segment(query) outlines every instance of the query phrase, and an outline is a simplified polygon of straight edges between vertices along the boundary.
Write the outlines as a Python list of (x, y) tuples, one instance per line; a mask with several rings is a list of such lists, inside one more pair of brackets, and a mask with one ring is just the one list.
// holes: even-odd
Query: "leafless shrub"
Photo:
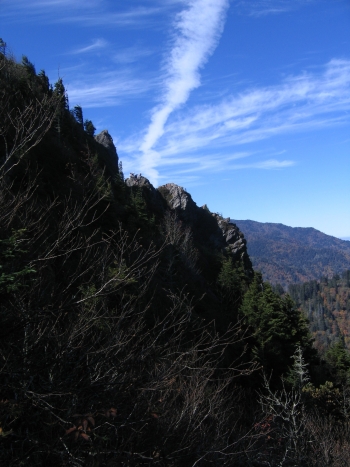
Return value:
[(7, 95), (5, 90), (0, 92), (0, 136), (4, 143), (5, 152), (0, 171), (1, 178), (8, 174), (13, 167), (17, 166), (20, 162), (30, 150), (39, 144), (52, 125), (58, 107), (60, 102), (56, 95), (45, 95), (40, 98), (34, 97), (26, 104), (22, 108), (12, 106), (12, 99)]
[(0, 305), (1, 330), (0, 349), (0, 424), (4, 449), (0, 458), (5, 465), (14, 466), (24, 461), (29, 465), (48, 463), (55, 465), (104, 465), (114, 462), (118, 465), (138, 466), (145, 463), (164, 466), (205, 465), (231, 465), (252, 448), (253, 438), (242, 425), (242, 391), (235, 382), (236, 378), (252, 372), (253, 364), (242, 365), (240, 355), (234, 355), (235, 359), (229, 367), (222, 365), (229, 347), (244, 338), (239, 326), (229, 329), (224, 336), (216, 332), (214, 323), (208, 324), (195, 317), (191, 300), (184, 292), (169, 292), (167, 308), (160, 313), (153, 306), (146, 293), (150, 289), (161, 252), (151, 245), (145, 249), (121, 228), (113, 232), (102, 232), (96, 227), (105, 207), (100, 206), (101, 194), (86, 182), (86, 195), (80, 201), (69, 197), (47, 201), (35, 197), (35, 182), (24, 182), (16, 192), (3, 178), (0, 216), (8, 236), (13, 229), (23, 229), (22, 261), (35, 272), (30, 279), (24, 279), (14, 293), (4, 293)]
[(263, 442), (261, 453), (257, 456), (272, 466), (300, 466), (307, 465), (307, 461), (310, 441), (306, 426), (307, 413), (304, 401), (303, 387), (308, 383), (309, 379), (308, 371), (303, 356), (302, 349), (298, 347), (294, 355), (294, 363), (292, 369), (293, 386), (288, 390), (283, 379), (281, 390), (273, 390), (268, 379), (264, 373), (264, 382), (263, 389), (259, 394), (260, 404), (264, 416), (263, 421), (257, 424), (256, 428), (260, 430)]
[(350, 427), (348, 422), (337, 420), (330, 415), (328, 417), (321, 413), (317, 410), (313, 410), (306, 418), (306, 424), (307, 436), (309, 440), (310, 446), (309, 465), (320, 467), (325, 467), (329, 466), (336, 467), (342, 467), (350, 465)]
[(61, 99), (58, 95), (47, 88), (43, 89), (33, 67), (34, 73), (29, 77), (27, 67), (18, 64), (12, 57), (5, 54), (6, 44), (2, 41), (4, 53), (0, 53), (0, 81), (1, 85), (0, 96), (0, 179), (4, 178), (11, 170), (19, 164), (32, 149), (40, 143), (52, 125), (58, 109), (61, 103)]

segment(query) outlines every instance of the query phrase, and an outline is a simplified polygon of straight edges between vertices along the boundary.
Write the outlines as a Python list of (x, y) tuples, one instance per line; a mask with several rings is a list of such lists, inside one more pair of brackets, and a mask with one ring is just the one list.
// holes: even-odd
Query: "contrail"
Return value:
[(159, 174), (156, 168), (162, 156), (153, 149), (155, 145), (164, 132), (164, 127), (171, 113), (188, 100), (191, 91), (200, 86), (200, 76), (199, 72), (215, 49), (222, 33), (227, 10), (229, 5), (229, 0), (188, 0), (186, 9), (178, 14), (175, 24), (175, 34), (174, 43), (165, 66), (166, 74), (163, 84), (162, 103), (153, 110), (151, 121), (140, 147), (142, 154), (140, 162), (141, 169), (156, 185)]

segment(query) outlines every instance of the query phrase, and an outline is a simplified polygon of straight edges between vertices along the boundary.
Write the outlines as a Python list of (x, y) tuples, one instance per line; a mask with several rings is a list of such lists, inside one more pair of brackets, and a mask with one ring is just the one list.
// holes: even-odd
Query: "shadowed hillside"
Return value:
[[(338, 428), (348, 426), (350, 406), (337, 396), (349, 393), (350, 357), (340, 344), (332, 350), (326, 364), (317, 357), (305, 318), (288, 295), (281, 296), (253, 270), (243, 234), (229, 219), (210, 212), (206, 205), (198, 207), (188, 192), (172, 182), (155, 189), (145, 177), (132, 175), (126, 181), (113, 140), (106, 129), (96, 136), (92, 121), (84, 119), (82, 107), (71, 109), (62, 79), (51, 85), (44, 71), (37, 74), (34, 65), (24, 56), (21, 63), (5, 55), (6, 43), (0, 42), (0, 189), (0, 466), (100, 467), (239, 467), (289, 466), (338, 467), (349, 465), (350, 433)], [(327, 423), (328, 439), (323, 443), (323, 431), (317, 428)], [(327, 454), (331, 449), (335, 461), (329, 464)], [(325, 407), (322, 397), (333, 402)]]

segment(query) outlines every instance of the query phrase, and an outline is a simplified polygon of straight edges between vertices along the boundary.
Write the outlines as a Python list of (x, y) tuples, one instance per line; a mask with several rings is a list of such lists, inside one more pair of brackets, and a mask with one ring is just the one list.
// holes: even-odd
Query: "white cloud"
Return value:
[(156, 168), (161, 159), (161, 155), (152, 149), (164, 132), (164, 127), (171, 113), (187, 101), (192, 90), (200, 86), (199, 70), (206, 62), (215, 49), (223, 28), (225, 14), (228, 7), (228, 0), (189, 0), (185, 3), (188, 7), (178, 14), (175, 26), (175, 34), (171, 51), (165, 65), (166, 75), (163, 85), (162, 103), (153, 110), (151, 121), (140, 147), (142, 154), (140, 164), (143, 171), (156, 183), (158, 175)]
[(253, 156), (253, 153), (245, 152), (231, 154), (215, 153), (206, 156), (176, 157), (169, 159), (163, 158), (159, 166), (162, 170), (159, 179), (176, 181), (180, 184), (186, 183), (190, 185), (196, 184), (201, 180), (203, 181), (203, 177), (207, 174), (229, 173), (233, 171), (247, 169), (270, 170), (276, 170), (294, 166), (296, 161), (288, 160), (267, 159), (255, 162), (245, 163), (237, 163), (236, 160), (245, 159)]
[(20, 12), (22, 17), (21, 21), (43, 21), (51, 23), (78, 23), (82, 26), (93, 27), (99, 26), (138, 27), (142, 28), (159, 26), (159, 15), (174, 9), (183, 0), (164, 0), (160, 2), (156, 0), (152, 0), (152, 5), (142, 6), (138, 0), (136, 5), (130, 0), (117, 6), (109, 6), (107, 1), (101, 0), (2, 0), (2, 17), (9, 21), (13, 20), (18, 22), (18, 13)]
[(270, 170), (273, 169), (277, 169), (294, 166), (295, 165), (295, 161), (288, 160), (280, 161), (279, 161), (275, 159), (271, 159), (263, 161), (249, 164), (245, 164), (237, 165), (232, 166), (232, 169), (236, 170), (241, 169), (249, 169), (253, 168), (260, 169), (266, 169)]
[[(340, 59), (333, 59), (320, 70), (288, 77), (279, 85), (249, 89), (237, 94), (228, 96), (215, 104), (198, 106), (189, 110), (185, 107), (180, 108), (162, 128), (163, 134), (156, 142), (146, 161), (161, 179), (167, 172), (172, 178), (178, 173), (247, 169), (280, 169), (290, 167), (295, 163), (291, 160), (277, 160), (281, 154), (267, 155), (264, 161), (254, 162), (246, 164), (234, 164), (229, 156), (237, 146), (270, 138), (276, 135), (314, 130), (349, 123), (350, 117), (350, 60)], [(140, 145), (146, 140), (134, 137), (120, 144), (121, 151), (136, 156)], [(244, 157), (253, 156), (250, 151), (243, 151)], [(134, 160), (134, 167), (140, 162)]]
[(86, 26), (98, 26), (103, 25), (107, 26), (130, 27), (140, 26), (144, 29), (148, 24), (149, 28), (152, 24), (156, 24), (155, 16), (164, 12), (165, 8), (159, 7), (134, 7), (136, 8), (120, 10), (117, 14), (111, 11), (106, 11), (98, 10), (92, 13), (88, 13), (77, 16), (71, 16), (62, 18), (61, 21), (79, 23)]
[(239, 11), (246, 13), (251, 16), (264, 16), (274, 14), (279, 14), (283, 13), (300, 8), (315, 1), (316, 0), (242, 0), (238, 2), (237, 1), (236, 6)]
[(101, 2), (98, 0), (91, 0), (87, 1), (81, 0), (30, 0), (32, 1), (24, 0), (2, 0), (2, 3), (5, 8), (4, 13), (9, 16), (20, 10), (25, 11), (29, 14), (37, 15), (38, 13), (42, 13), (46, 12), (51, 13), (52, 18), (54, 18), (52, 15), (52, 9), (54, 8), (57, 10), (61, 9), (65, 11), (66, 13), (70, 10), (77, 9), (87, 11), (92, 8), (95, 8), (99, 6)]
[(136, 62), (145, 57), (148, 57), (154, 53), (152, 50), (140, 47), (141, 46), (134, 46), (132, 47), (128, 47), (118, 51), (113, 54), (112, 57), (113, 61), (123, 64), (128, 64)]
[(184, 112), (166, 126), (164, 137), (156, 149), (166, 154), (191, 151), (206, 146), (210, 143), (224, 146), (263, 139), (275, 134), (306, 129), (338, 123), (349, 118), (345, 111), (350, 109), (350, 60), (332, 60), (319, 75), (305, 73), (300, 76), (288, 78), (280, 85), (248, 90), (238, 95), (229, 96), (218, 104), (214, 105), (199, 106), (188, 112)]
[(90, 52), (107, 47), (108, 43), (108, 42), (103, 39), (96, 39), (91, 45), (80, 48), (75, 50), (70, 53), (73, 54), (81, 54)]
[(135, 98), (149, 91), (153, 85), (151, 79), (139, 79), (131, 76), (127, 73), (120, 72), (117, 74), (113, 71), (105, 73), (91, 74), (77, 78), (73, 81), (65, 79), (70, 102), (73, 105), (78, 104), (85, 108), (93, 108), (115, 106), (125, 102), (125, 100)]

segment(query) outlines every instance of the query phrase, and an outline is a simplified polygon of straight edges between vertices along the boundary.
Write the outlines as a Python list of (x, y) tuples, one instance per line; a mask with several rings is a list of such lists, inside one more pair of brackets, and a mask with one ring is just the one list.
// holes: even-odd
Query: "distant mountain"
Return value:
[(285, 288), (292, 283), (314, 280), (324, 277), (331, 277), (350, 268), (350, 242), (327, 235), (313, 228), (293, 228), (282, 224), (272, 223), (264, 223), (248, 220), (230, 220), (235, 223), (244, 234), (247, 241), (248, 250), (254, 269), (263, 272), (264, 279), (274, 284), (279, 283)]

